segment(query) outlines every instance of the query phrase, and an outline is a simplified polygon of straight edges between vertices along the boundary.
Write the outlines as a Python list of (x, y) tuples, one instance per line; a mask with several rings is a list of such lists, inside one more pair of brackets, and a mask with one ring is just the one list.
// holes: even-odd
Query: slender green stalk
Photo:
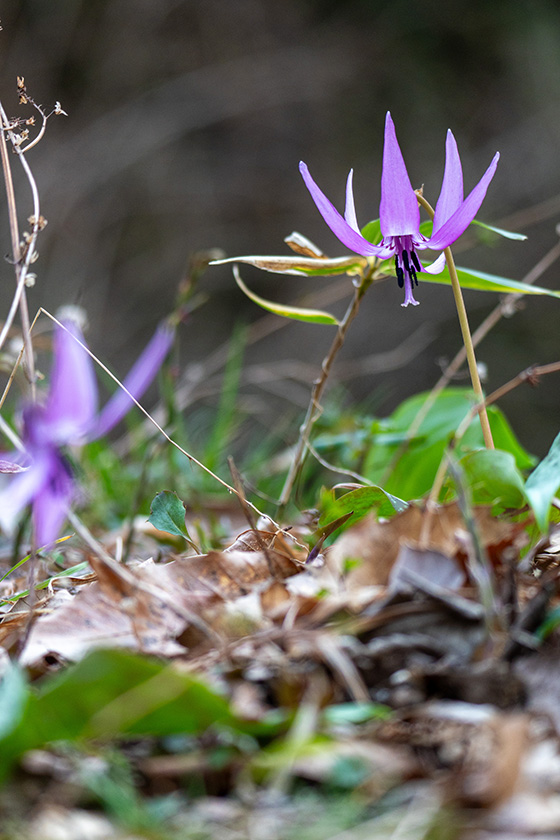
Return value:
[[(456, 270), (451, 248), (449, 247), (444, 250), (461, 329), (473, 390), (480, 404), (484, 402), (484, 396), (478, 371), (472, 338), (469, 326), (467, 314), (461, 289)], [(479, 413), (485, 447), (493, 450), (494, 446), (487, 412), (485, 406)], [(430, 204), (416, 191), (418, 202), (428, 213), (433, 220), (434, 211)]]

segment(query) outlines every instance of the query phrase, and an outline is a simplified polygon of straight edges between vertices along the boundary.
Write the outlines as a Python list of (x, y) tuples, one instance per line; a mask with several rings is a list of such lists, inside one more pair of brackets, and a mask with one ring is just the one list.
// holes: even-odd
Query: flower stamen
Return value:
[(403, 288), (404, 284), (404, 273), (402, 268), (399, 263), (399, 257), (397, 253), (395, 256), (395, 269), (398, 282), (399, 288)]

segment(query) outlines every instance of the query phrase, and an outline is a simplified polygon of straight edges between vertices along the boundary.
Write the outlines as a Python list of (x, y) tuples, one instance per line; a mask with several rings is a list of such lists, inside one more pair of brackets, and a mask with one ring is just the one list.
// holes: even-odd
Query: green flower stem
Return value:
[[(484, 403), (484, 396), (478, 371), (472, 338), (468, 322), (467, 314), (461, 289), (456, 270), (451, 248), (447, 247), (444, 251), (445, 255), (461, 329), (463, 341), (466, 353), (468, 366), (474, 393), (480, 403)], [(486, 407), (480, 409), (479, 415), (485, 446), (489, 449), (494, 449), (494, 445)], [(433, 220), (434, 210), (418, 191), (416, 193), (418, 202), (428, 213)]]

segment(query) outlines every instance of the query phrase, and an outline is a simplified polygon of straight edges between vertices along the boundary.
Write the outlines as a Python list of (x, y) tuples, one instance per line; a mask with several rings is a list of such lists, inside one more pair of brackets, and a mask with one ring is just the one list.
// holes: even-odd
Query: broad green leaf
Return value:
[(24, 672), (16, 665), (11, 663), (5, 669), (0, 685), (0, 740), (8, 736), (22, 720), (29, 696)]
[(295, 320), (312, 323), (335, 325), (339, 324), (338, 320), (332, 315), (324, 311), (286, 305), (265, 300), (249, 290), (243, 282), (235, 264), (233, 269), (236, 282), (241, 289), (251, 300), (264, 309), (277, 315)]
[[(440, 392), (414, 436), (404, 448), (397, 436), (405, 436), (429, 397), (429, 393), (422, 393), (406, 400), (385, 420), (376, 422), (372, 428), (370, 449), (366, 453), (360, 471), (375, 484), (382, 484), (385, 491), (407, 500), (419, 498), (430, 490), (446, 446), (460, 424), (476, 402), (474, 395), (470, 389), (450, 388)], [(522, 470), (530, 467), (534, 462), (530, 455), (520, 446), (502, 412), (494, 405), (487, 409), (496, 448), (513, 454), (518, 469)], [(461, 457), (474, 450), (482, 449), (484, 445), (479, 419), (475, 416), (457, 449), (457, 455)]]
[(376, 245), (381, 242), (382, 236), (380, 224), (380, 220), (376, 219), (367, 223), (361, 230), (361, 234), (369, 243)]
[(471, 224), (473, 224), (499, 235), (505, 238), (512, 240), (522, 241), (527, 240), (527, 236), (519, 233), (513, 232), (496, 227), (479, 221), (475, 219)]
[(298, 256), (243, 256), (214, 261), (213, 265), (225, 264), (229, 263), (234, 264), (241, 263), (250, 265), (269, 272), (299, 276), (332, 276), (350, 273), (355, 275), (367, 266), (367, 258), (355, 255), (350, 257), (326, 258), (318, 258)]
[(473, 502), (477, 504), (497, 504), (505, 508), (518, 508), (526, 504), (524, 480), (516, 465), (514, 456), (510, 453), (496, 449), (492, 450), (482, 449), (470, 453), (463, 457), (459, 462), (463, 469), (465, 477), (471, 490)]
[(364, 517), (373, 510), (377, 510), (380, 515), (384, 516), (405, 510), (408, 506), (407, 502), (387, 492), (379, 486), (364, 486), (351, 491), (336, 499), (331, 492), (326, 492), (321, 500), (322, 512), (319, 522), (320, 528), (325, 528), (327, 524), (342, 517), (347, 514), (353, 514), (344, 522), (344, 527), (348, 527)]
[(525, 486), (527, 497), (534, 512), (536, 521), (541, 531), (546, 532), (549, 520), (551, 503), (560, 486), (560, 433), (553, 442), (548, 453), (528, 478)]
[(180, 500), (175, 492), (165, 490), (157, 494), (152, 502), (148, 521), (157, 529), (176, 536), (181, 536), (189, 540), (188, 532), (185, 525), (185, 510), (184, 503)]
[(511, 453), (514, 457), (516, 466), (518, 470), (523, 471), (529, 470), (533, 468), (537, 459), (523, 448), (517, 439), (507, 419), (500, 409), (496, 406), (489, 406), (488, 411), (490, 412), (492, 433), (496, 449)]
[[(475, 270), (456, 267), (460, 286), (464, 288), (490, 292), (528, 294), (535, 295), (545, 295), (560, 298), (560, 290), (555, 290), (528, 284)], [(422, 282), (451, 285), (451, 280), (447, 266), (439, 275), (431, 275), (423, 272), (420, 278)]]
[(326, 524), (319, 527), (316, 532), (319, 539), (319, 543), (322, 545), (324, 541), (347, 522), (355, 511), (351, 510), (333, 520), (329, 520)]
[(76, 665), (42, 683), (38, 692), (27, 688), (24, 697), (18, 685), (12, 684), (6, 694), (13, 694), (12, 705), (24, 708), (20, 721), (12, 728), (6, 725), (4, 733), (0, 730), (0, 778), (5, 778), (14, 763), (26, 750), (43, 747), (51, 742), (89, 738), (100, 740), (126, 735), (142, 735), (165, 736), (175, 734), (202, 734), (211, 727), (222, 725), (241, 733), (276, 734), (285, 723), (273, 724), (241, 720), (231, 709), (228, 700), (201, 678), (178, 670), (172, 665), (119, 650), (98, 650), (91, 653)]

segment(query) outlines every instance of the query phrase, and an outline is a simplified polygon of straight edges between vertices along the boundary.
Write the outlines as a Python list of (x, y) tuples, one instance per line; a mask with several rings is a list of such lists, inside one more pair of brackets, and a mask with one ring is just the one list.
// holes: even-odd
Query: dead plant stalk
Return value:
[(373, 280), (378, 261), (374, 260), (368, 271), (355, 287), (354, 295), (343, 318), (339, 323), (335, 337), (327, 354), (322, 363), (320, 376), (313, 384), (310, 400), (305, 417), (299, 431), (299, 438), (285, 483), (278, 504), (279, 519), (290, 498), (294, 484), (300, 472), (308, 446), (311, 430), (322, 411), (320, 403), (328, 378), (337, 355), (343, 345), (349, 328), (357, 314), (363, 297)]
[[(0, 335), (0, 349), (4, 343), (13, 322), (17, 309), (20, 309), (27, 375), (31, 386), (32, 398), (35, 399), (35, 371), (29, 314), (25, 289), (29, 266), (34, 258), (36, 241), (40, 226), (40, 204), (37, 186), (30, 168), (23, 154), (19, 151), (10, 127), (10, 123), (2, 105), (0, 103), (0, 118), (2, 122), (2, 129), (0, 133), (0, 155), (6, 191), (12, 249), (12, 257), (16, 278), (16, 289), (8, 315)], [(20, 243), (16, 201), (7, 144), (6, 135), (10, 138), (23, 168), (31, 189), (33, 202), (33, 221), (32, 228), (23, 256)]]

